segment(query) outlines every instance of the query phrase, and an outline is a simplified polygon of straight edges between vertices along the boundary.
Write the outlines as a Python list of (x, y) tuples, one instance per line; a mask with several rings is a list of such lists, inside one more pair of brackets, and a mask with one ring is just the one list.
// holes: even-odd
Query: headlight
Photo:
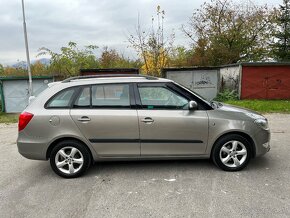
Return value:
[(256, 119), (254, 122), (259, 126), (264, 129), (267, 130), (269, 129), (268, 123), (266, 119), (263, 119), (259, 118), (261, 119)]
[(245, 114), (255, 120), (260, 119), (264, 119), (265, 121), (265, 117), (264, 117), (261, 115), (253, 113), (247, 113)]

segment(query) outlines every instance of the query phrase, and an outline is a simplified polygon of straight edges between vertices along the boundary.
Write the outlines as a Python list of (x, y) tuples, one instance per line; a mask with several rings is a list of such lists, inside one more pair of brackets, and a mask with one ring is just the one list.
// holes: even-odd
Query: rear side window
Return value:
[(52, 98), (47, 102), (46, 107), (47, 108), (69, 108), (71, 104), (73, 95), (74, 95), (75, 89), (73, 88), (69, 88), (71, 89), (66, 89), (61, 91), (58, 93)]
[(130, 95), (130, 88), (129, 84), (102, 84), (98, 85), (95, 85), (84, 87), (81, 89), (79, 94), (75, 101), (74, 100), (73, 108), (131, 108)]
[(92, 86), (92, 107), (130, 107), (130, 103), (129, 86), (128, 84), (110, 84), (106, 85), (96, 85)]

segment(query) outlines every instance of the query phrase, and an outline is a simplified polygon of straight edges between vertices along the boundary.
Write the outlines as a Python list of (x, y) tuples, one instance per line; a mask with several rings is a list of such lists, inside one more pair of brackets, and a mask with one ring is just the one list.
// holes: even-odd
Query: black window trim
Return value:
[[(179, 86), (172, 82), (141, 82), (135, 84), (134, 89), (136, 100), (136, 107), (139, 109), (147, 110), (151, 110), (153, 109), (148, 109), (142, 106), (140, 95), (138, 88), (139, 87), (162, 87), (166, 88), (175, 93), (187, 99), (188, 101), (193, 100), (197, 102), (198, 104), (198, 110), (212, 110), (212, 108), (207, 104), (193, 94), (188, 92), (188, 91)], [(155, 108), (155, 110), (187, 110), (189, 109), (184, 109), (164, 108)]]
[[(136, 105), (134, 89), (133, 84), (129, 82), (124, 82), (120, 83), (103, 83), (89, 84), (74, 86), (68, 87), (61, 90), (56, 93), (48, 99), (44, 105), (44, 108), (49, 110), (54, 109), (103, 109), (136, 109)], [(92, 86), (97, 85), (121, 85), (124, 84), (129, 85), (129, 91), (130, 105), (125, 107), (119, 106), (92, 106)], [(69, 106), (63, 107), (49, 107), (48, 105), (55, 96), (59, 94), (68, 90), (69, 89), (75, 89), (73, 94), (70, 100)], [(74, 107), (74, 104), (84, 88), (87, 88), (85, 87), (90, 87), (90, 106), (88, 107)]]
[[(92, 107), (92, 90), (91, 85), (81, 85), (80, 87), (79, 85), (78, 93), (75, 95), (71, 104), (71, 107), (69, 108), (74, 109), (88, 109)], [(85, 88), (89, 88), (90, 90), (90, 105), (88, 106), (83, 106), (75, 107), (76, 100), (79, 98), (82, 93), (82, 92)]]
[[(80, 85), (68, 87), (64, 89), (59, 91), (49, 98), (46, 102), (44, 106), (45, 109), (143, 109), (148, 110), (147, 108), (143, 108), (141, 101), (139, 92), (138, 87), (144, 86), (148, 86), (150, 87), (154, 86), (159, 87), (164, 87), (177, 94), (189, 100), (193, 100), (197, 102), (199, 106), (198, 110), (212, 110), (212, 108), (207, 104), (193, 94), (172, 82), (123, 82), (121, 83), (102, 83), (90, 84)], [(92, 86), (95, 85), (114, 85), (114, 84), (118, 85), (119, 84), (125, 84), (129, 85), (129, 89), (130, 105), (129, 107), (113, 106), (112, 107), (108, 106), (104, 106), (92, 107)], [(57, 95), (69, 89), (75, 89), (70, 102), (69, 106), (63, 107), (48, 107), (48, 105), (53, 98)], [(73, 105), (80, 94), (83, 88), (90, 86), (90, 92), (91, 96), (90, 101), (90, 107), (79, 107), (74, 108)], [(168, 110), (187, 110), (185, 109), (178, 109), (168, 108)], [(155, 108), (162, 111), (167, 108), (161, 109)]]

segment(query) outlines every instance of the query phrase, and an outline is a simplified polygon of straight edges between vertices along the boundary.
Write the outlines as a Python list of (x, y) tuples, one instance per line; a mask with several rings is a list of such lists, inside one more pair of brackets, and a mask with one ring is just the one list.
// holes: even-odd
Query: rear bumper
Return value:
[(17, 140), (17, 144), (18, 150), (19, 153), (26, 158), (36, 160), (46, 160), (46, 143), (42, 142), (36, 142), (35, 140), (27, 141), (23, 139), (24, 137), (23, 138), (19, 136)]

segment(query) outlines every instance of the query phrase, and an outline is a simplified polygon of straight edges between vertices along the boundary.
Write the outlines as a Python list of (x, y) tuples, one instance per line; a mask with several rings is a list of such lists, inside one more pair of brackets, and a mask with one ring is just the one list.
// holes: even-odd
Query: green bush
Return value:
[(230, 90), (226, 89), (223, 91), (218, 93), (215, 99), (214, 100), (223, 102), (226, 101), (233, 100), (237, 100), (239, 99), (238, 97), (238, 93), (234, 90)]

